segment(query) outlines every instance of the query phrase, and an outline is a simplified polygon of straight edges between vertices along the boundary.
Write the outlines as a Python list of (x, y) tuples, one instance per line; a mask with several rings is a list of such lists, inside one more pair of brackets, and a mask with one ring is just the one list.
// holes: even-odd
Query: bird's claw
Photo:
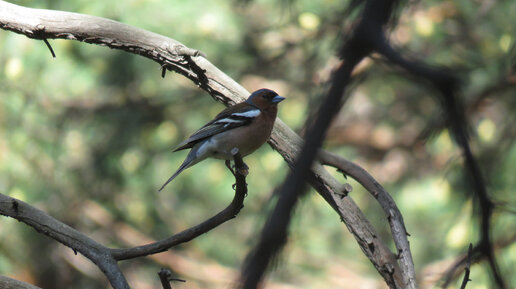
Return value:
[(234, 176), (235, 174), (235, 172), (232, 165), (231, 164), (230, 160), (225, 160), (225, 164), (227, 168), (231, 171)]

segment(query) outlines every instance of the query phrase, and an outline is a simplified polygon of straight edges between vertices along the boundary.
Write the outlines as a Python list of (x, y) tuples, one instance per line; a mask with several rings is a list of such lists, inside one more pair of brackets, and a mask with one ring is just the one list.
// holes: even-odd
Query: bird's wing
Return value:
[(211, 121), (206, 124), (184, 141), (178, 145), (174, 151), (190, 148), (200, 141), (217, 134), (242, 126), (247, 125), (250, 123), (261, 113), (259, 109), (246, 103), (241, 103), (228, 108), (227, 108), (220, 113)]

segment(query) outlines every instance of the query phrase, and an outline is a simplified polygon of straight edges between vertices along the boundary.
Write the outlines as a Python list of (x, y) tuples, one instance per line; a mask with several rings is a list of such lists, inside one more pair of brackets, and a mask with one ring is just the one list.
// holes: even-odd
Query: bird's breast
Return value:
[(205, 155), (207, 157), (222, 159), (233, 159), (231, 152), (235, 147), (238, 148), (240, 154), (243, 157), (252, 153), (267, 141), (271, 134), (272, 127), (256, 127), (251, 131), (248, 130), (253, 128), (247, 126), (243, 126), (213, 136), (204, 142), (199, 149), (199, 154)]

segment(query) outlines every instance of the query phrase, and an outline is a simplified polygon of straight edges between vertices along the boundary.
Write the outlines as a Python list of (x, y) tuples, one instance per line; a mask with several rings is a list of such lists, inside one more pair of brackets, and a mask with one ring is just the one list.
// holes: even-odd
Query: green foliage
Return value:
[[(0, 191), (36, 206), (99, 241), (119, 248), (142, 244), (188, 228), (218, 212), (231, 201), (233, 178), (221, 161), (209, 160), (187, 170), (159, 194), (157, 189), (181, 163), (187, 152), (172, 153), (170, 149), (224, 108), (184, 77), (170, 73), (162, 80), (158, 64), (138, 56), (98, 46), (63, 40), (50, 40), (58, 58), (52, 59), (45, 43), (0, 30)], [(404, 215), (415, 261), (422, 282), (431, 263), (451, 260), (467, 250), (467, 245), (478, 240), (477, 220), (472, 218), (474, 206), (470, 189), (464, 181), (460, 152), (441, 123), (442, 115), (433, 91), (382, 62), (368, 59), (357, 73), (362, 77), (329, 133), (325, 147), (363, 165), (392, 194)], [(302, 132), (307, 115), (318, 102), (330, 72), (338, 63), (334, 55), (339, 44), (338, 37), (343, 26), (341, 16), (346, 4), (340, 1), (300, 1), (283, 6), (269, 0), (243, 5), (227, 1), (17, 1), (19, 5), (76, 12), (106, 17), (170, 37), (206, 53), (210, 61), (250, 90), (268, 86), (288, 98), (280, 107), (280, 117), (296, 131)], [(408, 4), (390, 37), (407, 55), (430, 62), (458, 68), (464, 83), (462, 91), (471, 124), (473, 148), (489, 181), (489, 192), (497, 205), (493, 219), (494, 239), (502, 242), (515, 237), (515, 179), (516, 147), (514, 143), (515, 87), (508, 82), (511, 72), (514, 84), (515, 28), (516, 5), (510, 1), (482, 5), (469, 1), (431, 1)], [(245, 159), (250, 168), (249, 193), (242, 213), (235, 219), (159, 258), (127, 262), (123, 270), (139, 288), (159, 288), (155, 274), (160, 266), (169, 266), (189, 282), (177, 288), (226, 288), (259, 234), (267, 213), (274, 204), (273, 190), (289, 171), (280, 156), (267, 145)], [(356, 288), (369, 282), (382, 282), (332, 209), (316, 194), (309, 195), (298, 208), (285, 255), (271, 282), (289, 283), (302, 288)], [(106, 280), (86, 260), (11, 219), (2, 218), (0, 229), (0, 272), (52, 288), (78, 288), (73, 281), (80, 280), (80, 288), (107, 288)], [(389, 227), (375, 200), (353, 180), (347, 180), (355, 187), (351, 195), (385, 239), (389, 240)], [(516, 264), (516, 246), (510, 242), (496, 250), (507, 282), (516, 284), (515, 276), (509, 272)], [(485, 266), (473, 266), (471, 288), (488, 288), (490, 283)], [(343, 182), (344, 178), (333, 169), (332, 173)]]

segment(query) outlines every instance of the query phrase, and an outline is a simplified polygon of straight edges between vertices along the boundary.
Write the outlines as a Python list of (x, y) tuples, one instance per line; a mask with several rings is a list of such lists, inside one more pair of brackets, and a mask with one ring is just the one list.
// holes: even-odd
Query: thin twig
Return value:
[(165, 78), (167, 69), (165, 64), (164, 64), (162, 65), (161, 66), (161, 77), (164, 78)]
[(469, 245), (466, 265), (464, 270), (465, 270), (464, 278), (463, 279), (460, 289), (465, 289), (468, 282), (472, 280), (470, 278), (469, 280), (470, 272), (471, 259), (472, 251), (472, 244), (470, 243)]
[[(462, 254), (461, 256), (457, 257), (451, 266), (442, 273), (443, 277), (442, 279), (443, 281), (441, 287), (445, 289), (459, 276), (458, 270), (463, 267), (466, 263), (468, 259), (468, 254)], [(506, 238), (497, 240), (494, 243), (494, 249), (497, 251), (501, 250), (511, 245), (516, 242), (516, 230), (512, 230), (514, 233), (510, 236)], [(473, 246), (471, 253), (471, 263), (477, 263), (488, 257), (483, 254), (481, 254), (480, 249), (477, 244), (477, 246)]]
[(47, 39), (46, 38), (42, 40), (44, 41), (44, 42), (50, 51), (53, 58), (56, 58), (56, 56), (52, 47)]
[(162, 268), (158, 273), (159, 278), (162, 285), (163, 289), (172, 289), (172, 287), (170, 283), (172, 281), (182, 282), (186, 282), (186, 280), (175, 278), (172, 277), (172, 272), (168, 269)]

